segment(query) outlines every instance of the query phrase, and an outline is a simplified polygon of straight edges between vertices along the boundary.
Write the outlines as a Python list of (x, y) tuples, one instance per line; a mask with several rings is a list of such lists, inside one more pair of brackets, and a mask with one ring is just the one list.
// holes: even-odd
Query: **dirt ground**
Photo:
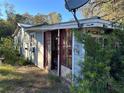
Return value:
[(4, 66), (0, 66), (0, 93), (69, 93), (69, 89), (65, 83), (59, 78), (53, 75), (47, 73), (47, 72), (40, 69), (39, 68), (32, 65), (28, 66), (23, 66), (19, 67), (21, 66), (16, 67), (5, 65)]

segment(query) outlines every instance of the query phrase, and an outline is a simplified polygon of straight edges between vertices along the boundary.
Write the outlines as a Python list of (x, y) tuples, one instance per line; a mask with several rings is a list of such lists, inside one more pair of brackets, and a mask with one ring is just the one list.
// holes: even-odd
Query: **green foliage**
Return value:
[(48, 16), (50, 19), (49, 18), (50, 24), (60, 23), (62, 19), (62, 18), (61, 14), (56, 12), (52, 12), (51, 14), (50, 12)]
[(15, 48), (13, 46), (13, 42), (12, 38), (8, 37), (6, 38), (2, 38), (2, 40), (0, 46), (0, 57), (4, 57), (5, 59), (4, 58), (4, 63), (14, 65), (26, 65), (27, 64), (24, 58), (19, 56), (19, 54), (17, 50), (15, 50)]
[(33, 19), (35, 25), (36, 24), (41, 24), (48, 23), (48, 17), (49, 16), (45, 15), (38, 13), (39, 14), (35, 15)]
[(33, 65), (34, 64), (30, 61), (23, 58), (25, 57), (21, 56), (20, 56), (17, 62), (18, 65), (23, 66), (29, 65)]
[(113, 78), (117, 81), (119, 82), (123, 82), (124, 78), (124, 36), (123, 38), (124, 34), (124, 31), (120, 30), (116, 31), (113, 33), (113, 35), (115, 44), (117, 48), (116, 47), (116, 52), (114, 53), (112, 58), (111, 59), (110, 65), (111, 67), (110, 73)]
[[(121, 30), (114, 31), (108, 35), (102, 35), (101, 39), (103, 39), (101, 42), (100, 39), (96, 38), (93, 38), (92, 35), (83, 30), (84, 31), (75, 31), (75, 35), (80, 43), (83, 43), (85, 46), (85, 59), (83, 63), (81, 63), (81, 69), (80, 75), (84, 74), (83, 75), (83, 78), (77, 78), (78, 82), (78, 85), (76, 86), (72, 86), (72, 93), (123, 93), (124, 91), (124, 83), (121, 82), (124, 82), (124, 44), (124, 39), (123, 34), (124, 36), (124, 31), (119, 31)], [(103, 40), (106, 39), (106, 42)], [(105, 42), (102, 42), (103, 41)], [(108, 44), (105, 44), (106, 43)]]
[(60, 83), (61, 81), (60, 77), (53, 75), (50, 74), (48, 77), (49, 81), (53, 84), (56, 82)]
[(4, 20), (0, 20), (0, 39), (2, 37), (11, 36), (13, 33), (15, 28), (14, 25), (9, 22)]
[(1, 43), (0, 51), (0, 55), (5, 57), (4, 63), (5, 62), (6, 63), (13, 64), (17, 61), (16, 57), (17, 53), (17, 51), (15, 51), (12, 45), (13, 45), (12, 40), (9, 36), (8, 38), (3, 38), (2, 42)]
[(14, 18), (16, 23), (23, 23), (26, 19), (23, 15), (17, 14), (15, 14), (15, 18)]

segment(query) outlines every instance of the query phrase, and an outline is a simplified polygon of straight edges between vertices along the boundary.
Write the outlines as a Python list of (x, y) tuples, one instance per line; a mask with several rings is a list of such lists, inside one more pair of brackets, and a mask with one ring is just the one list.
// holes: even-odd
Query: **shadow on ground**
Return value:
[(9, 69), (8, 65), (6, 69), (6, 65), (3, 66), (0, 66), (0, 93), (69, 93), (69, 88), (61, 81), (62, 80), (57, 77), (47, 73), (45, 71), (41, 70), (38, 68), (34, 66), (29, 66), (15, 67), (11, 67), (11, 65)]

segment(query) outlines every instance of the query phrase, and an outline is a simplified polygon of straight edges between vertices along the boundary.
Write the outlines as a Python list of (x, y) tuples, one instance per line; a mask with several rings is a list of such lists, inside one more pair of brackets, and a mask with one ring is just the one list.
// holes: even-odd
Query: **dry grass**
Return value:
[(63, 83), (61, 81), (58, 77), (51, 75), (44, 71), (43, 71), (40, 69), (34, 66), (27, 66), (17, 67), (16, 65), (16, 67), (8, 65), (3, 65), (1, 66), (0, 67), (0, 93), (69, 93), (69, 90), (67, 86)]

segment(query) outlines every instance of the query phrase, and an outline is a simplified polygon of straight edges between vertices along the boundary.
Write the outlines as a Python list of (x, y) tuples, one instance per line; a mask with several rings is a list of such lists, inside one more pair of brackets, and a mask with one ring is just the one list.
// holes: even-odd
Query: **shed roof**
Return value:
[[(76, 22), (77, 21), (68, 21), (70, 22), (65, 22), (54, 24), (45, 24), (31, 25), (24, 24), (18, 23), (18, 26), (25, 28), (26, 31), (46, 31), (50, 30), (63, 29), (78, 28), (78, 26)], [(80, 24), (81, 22), (82, 28), (91, 27), (97, 27), (111, 29), (119, 28), (120, 25), (116, 23), (109, 21), (101, 19), (98, 17), (95, 17), (91, 18), (83, 19), (79, 20)]]

